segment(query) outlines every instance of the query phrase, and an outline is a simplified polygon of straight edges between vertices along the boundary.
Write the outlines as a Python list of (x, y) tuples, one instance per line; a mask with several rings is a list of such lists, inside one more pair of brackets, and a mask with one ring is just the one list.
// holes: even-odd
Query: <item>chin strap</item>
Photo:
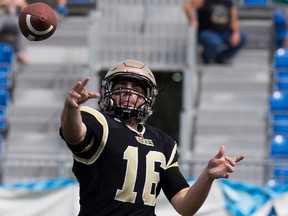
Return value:
[(136, 117), (137, 119), (138, 115), (138, 111), (133, 109), (127, 109), (129, 108), (125, 109), (120, 107), (116, 107), (114, 110), (115, 116), (116, 114), (119, 118), (123, 119), (126, 119)]

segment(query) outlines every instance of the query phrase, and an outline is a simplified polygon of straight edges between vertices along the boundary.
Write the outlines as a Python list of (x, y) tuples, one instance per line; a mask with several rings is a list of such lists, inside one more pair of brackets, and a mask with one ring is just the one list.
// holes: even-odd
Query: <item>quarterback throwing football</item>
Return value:
[[(189, 185), (179, 170), (177, 154), (177, 143), (169, 136), (160, 130), (145, 124), (145, 120), (153, 113), (152, 107), (158, 94), (156, 81), (152, 72), (144, 63), (134, 60), (126, 60), (109, 69), (101, 84), (101, 93), (88, 91), (85, 87), (89, 79), (89, 77), (77, 82), (67, 96), (61, 117), (61, 123), (60, 134), (72, 152), (74, 158), (73, 171), (79, 183), (80, 189), (80, 211), (79, 216), (133, 216), (137, 215), (146, 216), (155, 215), (155, 209), (156, 199), (161, 189), (178, 213), (182, 215), (194, 215), (204, 202), (209, 192), (214, 179), (221, 178), (228, 178), (233, 171), (236, 163), (242, 160), (245, 156), (230, 157), (224, 156), (225, 150), (223, 145), (219, 151), (208, 163), (201, 174), (192, 186)], [(100, 98), (99, 103), (101, 109), (97, 110), (87, 106), (80, 106), (83, 102), (94, 98)]]

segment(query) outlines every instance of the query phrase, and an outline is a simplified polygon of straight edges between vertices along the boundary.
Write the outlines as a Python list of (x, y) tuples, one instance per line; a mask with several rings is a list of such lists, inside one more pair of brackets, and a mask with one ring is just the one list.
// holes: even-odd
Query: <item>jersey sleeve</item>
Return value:
[[(104, 148), (106, 144), (108, 136), (108, 125), (106, 120), (104, 116), (98, 111), (92, 108), (85, 106), (81, 107), (81, 114), (83, 123), (87, 126), (87, 132), (83, 141), (76, 145), (70, 145), (68, 142), (67, 145), (72, 152), (74, 159), (80, 162), (88, 165), (94, 163), (100, 155)], [(60, 134), (63, 139), (63, 136), (60, 129)]]
[(167, 166), (164, 172), (163, 178), (161, 182), (163, 191), (168, 200), (170, 201), (174, 195), (175, 195), (181, 190), (187, 187), (189, 187), (189, 185), (184, 177), (180, 171), (178, 162), (177, 145), (176, 143), (175, 143), (170, 157), (167, 163)]

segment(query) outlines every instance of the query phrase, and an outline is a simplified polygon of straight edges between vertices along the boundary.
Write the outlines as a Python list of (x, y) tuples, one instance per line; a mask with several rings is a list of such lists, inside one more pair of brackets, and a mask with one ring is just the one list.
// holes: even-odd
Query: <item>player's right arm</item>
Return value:
[(65, 101), (65, 104), (62, 111), (61, 118), (61, 128), (63, 136), (68, 143), (72, 145), (80, 144), (84, 140), (87, 130), (86, 125), (82, 121), (80, 109), (80, 105), (86, 101), (91, 98), (96, 98), (100, 97), (100, 93), (92, 93), (86, 90), (85, 86), (88, 82), (90, 78), (86, 78), (81, 81), (77, 82), (70, 91)]
[(65, 103), (65, 104), (62, 111), (61, 118), (61, 128), (63, 136), (68, 143), (72, 145), (81, 143), (84, 139), (87, 130), (86, 125), (82, 122), (82, 118), (80, 112), (80, 107), (76, 108), (71, 106), (67, 103)]

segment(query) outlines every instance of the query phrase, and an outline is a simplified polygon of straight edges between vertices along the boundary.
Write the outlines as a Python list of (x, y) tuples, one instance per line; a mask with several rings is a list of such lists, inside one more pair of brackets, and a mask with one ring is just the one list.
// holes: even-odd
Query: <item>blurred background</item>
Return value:
[[(245, 160), (237, 165), (237, 171), (227, 180), (220, 180), (215, 183), (207, 201), (198, 215), (288, 215), (288, 211), (284, 204), (287, 200), (288, 182), (288, 50), (284, 44), (287, 27), (286, 2), (273, 2), (269, 0), (244, 0), (238, 2), (238, 13), (241, 27), (249, 36), (248, 43), (233, 60), (231, 64), (221, 65), (203, 65), (199, 59), (200, 48), (196, 41), (196, 30), (189, 26), (182, 7), (184, 0), (67, 0), (65, 14), (58, 11), (56, 2), (41, 0), (55, 8), (58, 18), (58, 27), (53, 36), (45, 41), (33, 42), (27, 41), (27, 56), (29, 65), (19, 64), (15, 59), (13, 36), (0, 35), (0, 100), (1, 106), (0, 115), (1, 136), (0, 201), (14, 207), (17, 202), (21, 203), (17, 196), (7, 195), (7, 191), (13, 193), (16, 189), (27, 190), (27, 196), (38, 198), (40, 197), (55, 201), (49, 208), (49, 216), (54, 210), (54, 215), (77, 215), (78, 205), (76, 184), (71, 169), (73, 160), (70, 152), (58, 135), (60, 115), (64, 100), (72, 85), (78, 80), (89, 75), (92, 79), (89, 84), (90, 91), (99, 91), (99, 82), (109, 68), (124, 59), (138, 59), (148, 65), (155, 75), (159, 88), (164, 88), (160, 92), (155, 105), (155, 113), (148, 119), (148, 123), (157, 126), (170, 135), (178, 142), (179, 148), (180, 165), (185, 176), (193, 182), (210, 158), (216, 154), (221, 145), (225, 145), (227, 155), (245, 154)], [(158, 215), (178, 215), (161, 194), (157, 205)], [(20, 211), (19, 216), (48, 215), (43, 209), (36, 213)], [(0, 215), (11, 216), (13, 211), (0, 206)], [(63, 192), (63, 197), (58, 200), (46, 191)], [(97, 107), (97, 101), (88, 101), (89, 105)], [(68, 214), (58, 213), (66, 208), (71, 210), (63, 210)], [(71, 185), (72, 191), (64, 193)], [(71, 199), (72, 192), (76, 198)], [(56, 202), (62, 206), (58, 208)]]

